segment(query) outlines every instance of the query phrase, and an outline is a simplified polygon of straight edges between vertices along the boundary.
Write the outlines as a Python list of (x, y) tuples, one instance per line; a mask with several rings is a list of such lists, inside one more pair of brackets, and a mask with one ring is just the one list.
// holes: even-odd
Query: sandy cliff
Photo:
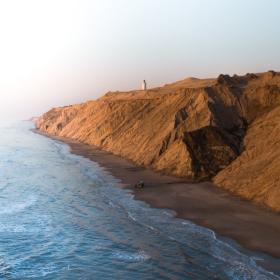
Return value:
[(113, 153), (132, 160), (137, 164), (151, 167), (157, 171), (172, 175), (185, 177), (191, 180), (201, 180), (212, 179), (217, 185), (244, 197), (280, 211), (280, 73), (271, 71), (263, 74), (248, 74), (244, 76), (233, 76), (221, 75), (216, 79), (207, 79), (203, 80), (192, 78), (146, 91), (116, 92), (111, 92), (96, 100), (77, 105), (52, 109), (37, 120), (37, 127), (42, 131), (55, 135), (73, 138), (88, 144), (93, 144)]

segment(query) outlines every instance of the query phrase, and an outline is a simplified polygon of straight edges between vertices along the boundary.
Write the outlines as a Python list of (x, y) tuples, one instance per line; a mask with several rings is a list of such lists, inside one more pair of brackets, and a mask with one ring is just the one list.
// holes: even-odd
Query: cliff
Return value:
[(157, 171), (176, 176), (185, 177), (190, 180), (207, 180), (212, 179), (217, 185), (248, 199), (269, 207), (275, 210), (280, 211), (280, 73), (271, 71), (266, 73), (237, 76), (220, 75), (217, 79), (207, 79), (203, 80), (191, 78), (161, 87), (145, 91), (115, 92), (109, 92), (99, 99), (81, 104), (59, 108), (55, 108), (46, 113), (38, 119), (36, 124), (38, 129), (49, 134), (72, 138), (85, 143), (95, 145), (103, 149), (132, 160), (138, 165), (148, 166)]

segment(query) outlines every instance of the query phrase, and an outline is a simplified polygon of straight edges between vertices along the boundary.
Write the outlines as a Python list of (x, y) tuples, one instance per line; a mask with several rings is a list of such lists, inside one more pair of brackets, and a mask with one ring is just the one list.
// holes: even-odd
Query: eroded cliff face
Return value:
[(146, 91), (137, 91), (108, 93), (95, 101), (90, 101), (82, 104), (52, 109), (37, 120), (37, 128), (49, 134), (72, 138), (88, 144), (92, 144), (118, 155), (132, 160), (137, 164), (151, 167), (157, 171), (172, 175), (185, 177), (191, 180), (201, 180), (212, 179), (218, 185), (249, 199), (276, 209), (280, 211), (280, 148), (280, 74), (272, 71), (262, 74), (248, 74), (244, 76), (233, 76), (221, 75), (216, 79), (210, 79), (202, 80), (191, 78), (172, 84)]

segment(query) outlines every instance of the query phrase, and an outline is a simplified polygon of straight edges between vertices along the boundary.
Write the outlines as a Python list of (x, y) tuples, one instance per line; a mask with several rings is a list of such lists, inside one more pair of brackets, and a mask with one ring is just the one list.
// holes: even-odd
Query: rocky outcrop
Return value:
[(37, 127), (42, 131), (55, 135), (73, 138), (84, 143), (96, 145), (103, 149), (132, 160), (138, 165), (149, 166), (157, 171), (176, 176), (185, 177), (191, 180), (206, 180), (211, 179), (218, 185), (249, 199), (276, 209), (280, 211), (280, 187), (279, 183), (280, 165), (280, 158), (278, 154), (280, 139), (280, 74), (272, 71), (262, 74), (248, 74), (244, 76), (236, 76), (221, 75), (216, 79), (207, 79), (203, 80), (191, 78), (161, 87), (145, 91), (117, 92), (109, 92), (97, 100), (77, 105), (52, 109), (37, 120)]

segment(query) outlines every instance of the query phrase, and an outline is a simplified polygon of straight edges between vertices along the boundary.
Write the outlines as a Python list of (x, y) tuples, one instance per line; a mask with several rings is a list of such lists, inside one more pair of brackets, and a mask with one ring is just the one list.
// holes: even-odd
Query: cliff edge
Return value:
[(99, 99), (81, 104), (53, 109), (46, 113), (37, 120), (36, 125), (39, 130), (54, 135), (72, 138), (85, 143), (95, 145), (103, 149), (131, 160), (137, 164), (150, 167), (157, 171), (170, 175), (184, 177), (190, 180), (213, 180), (215, 184), (248, 199), (269, 207), (280, 212), (280, 73), (270, 71), (266, 73), (237, 76), (220, 75), (217, 79), (200, 79), (190, 78), (171, 84), (145, 91), (115, 92), (109, 92)]

